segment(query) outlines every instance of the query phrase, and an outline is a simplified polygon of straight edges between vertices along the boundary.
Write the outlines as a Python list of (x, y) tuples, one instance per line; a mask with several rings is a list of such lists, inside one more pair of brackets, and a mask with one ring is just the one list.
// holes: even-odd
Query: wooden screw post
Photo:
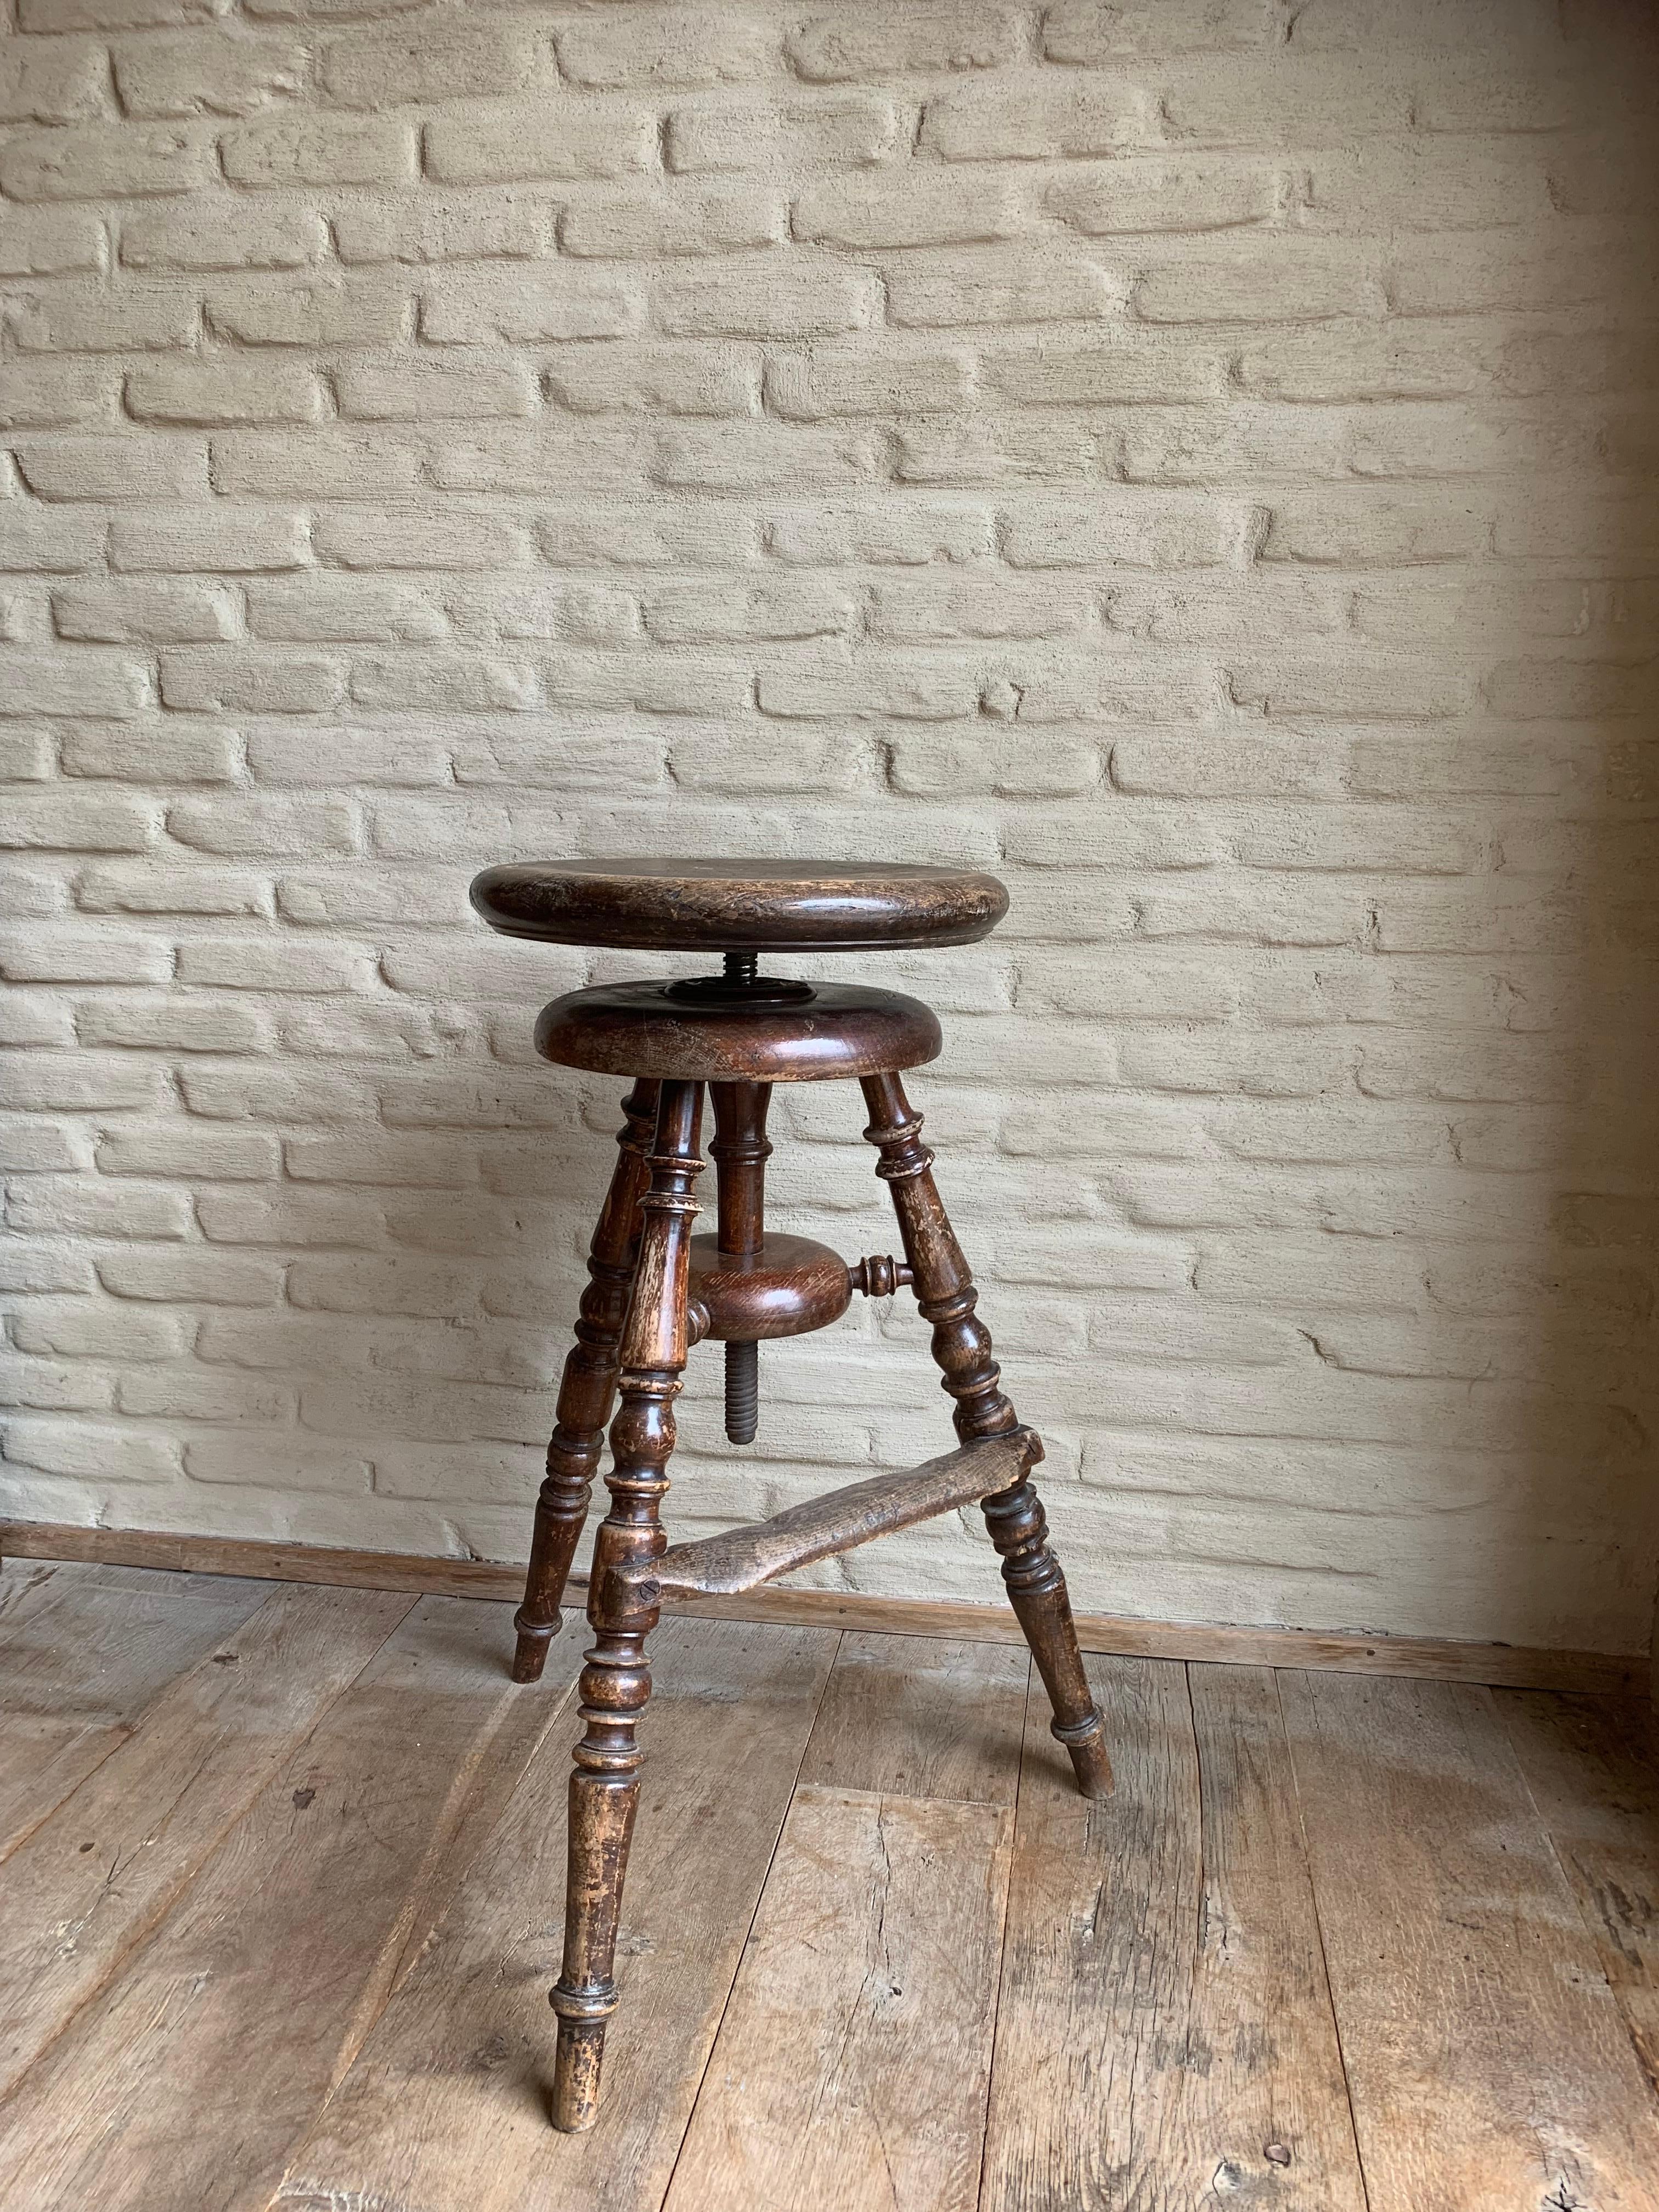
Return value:
[(618, 1135), (619, 1156), (590, 1248), (588, 1276), (559, 1389), (555, 1430), (548, 1448), (545, 1476), (537, 1503), (525, 1599), (514, 1619), (517, 1638), (512, 1680), (526, 1684), (540, 1680), (549, 1645), (562, 1626), (562, 1598), (584, 1523), (616, 1388), (618, 1351), (634, 1273), (640, 1228), (640, 1202), (647, 1178), (646, 1161), (655, 1126), (659, 1086), (655, 1081), (637, 1081), (623, 1103), (625, 1122)]
[(676, 1435), (673, 1408), (687, 1352), (686, 1306), (690, 1225), (698, 1208), (691, 1189), (700, 1170), (701, 1084), (666, 1080), (661, 1086), (632, 1299), (621, 1345), (620, 1405), (610, 1433), (614, 1465), (606, 1480), (612, 1503), (596, 1539), (587, 1614), (595, 1635), (580, 1682), (580, 1716), (584, 1725), (569, 1787), (567, 1905), (562, 1970), (550, 1997), (559, 2023), (550, 2116), (556, 2127), (570, 2133), (588, 2129), (594, 2122), (606, 2024), (618, 2001), (612, 1972), (623, 1889), (639, 1792), (638, 1725), (651, 1693), (645, 1640), (659, 1616), (617, 1576), (617, 1568), (659, 1556), (666, 1543), (659, 1516)]
[[(722, 1082), (709, 1085), (716, 1133), (708, 1148), (718, 1169), (717, 1247), (720, 1255), (754, 1262), (759, 1255), (764, 1232), (764, 1170), (772, 1148), (764, 1133), (772, 1088), (769, 1084)], [(725, 1428), (729, 1440), (739, 1443), (751, 1443), (757, 1432), (758, 1414), (758, 1344), (755, 1340), (729, 1340), (725, 1346)]]
[[(955, 1425), (963, 1442), (1009, 1432), (1019, 1425), (1013, 1406), (1003, 1392), (988, 1330), (975, 1313), (978, 1293), (933, 1182), (932, 1152), (920, 1141), (923, 1118), (911, 1108), (897, 1074), (884, 1073), (861, 1079), (871, 1123), (865, 1134), (878, 1151), (878, 1174), (888, 1183), (921, 1314), (933, 1324), (932, 1349), (945, 1389), (956, 1401)], [(1004, 1582), (1050, 1698), (1054, 1734), (1069, 1752), (1081, 1790), (1091, 1797), (1111, 1788), (1111, 1771), (1104, 1745), (1104, 1726), (1086, 1680), (1062, 1571), (1048, 1543), (1046, 1518), (1030, 1479), (982, 1502), (988, 1529), (1003, 1561)]]

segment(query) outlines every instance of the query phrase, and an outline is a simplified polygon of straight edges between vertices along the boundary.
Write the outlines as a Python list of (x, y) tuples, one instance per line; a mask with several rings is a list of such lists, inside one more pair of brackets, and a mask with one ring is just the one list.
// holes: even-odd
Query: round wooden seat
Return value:
[(559, 1065), (632, 1077), (688, 1081), (771, 1083), (852, 1078), (917, 1066), (935, 1059), (943, 1046), (939, 1020), (924, 1003), (895, 992), (852, 986), (818, 985), (798, 996), (738, 995), (698, 1000), (678, 996), (673, 983), (649, 981), (593, 987), (564, 994), (543, 1009), (534, 1031), (538, 1052)]
[(669, 951), (749, 950), (793, 952), (893, 949), (964, 944), (985, 936), (1007, 911), (1006, 890), (994, 877), (974, 870), (908, 864), (791, 860), (610, 858), (506, 864), (485, 870), (471, 884), (471, 904), (493, 928), (512, 936), (589, 945)]

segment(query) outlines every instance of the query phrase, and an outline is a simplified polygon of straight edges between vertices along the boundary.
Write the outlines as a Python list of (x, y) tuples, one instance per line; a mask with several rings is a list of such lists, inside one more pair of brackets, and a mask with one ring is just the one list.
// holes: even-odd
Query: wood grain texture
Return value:
[(524, 1599), (517, 1613), (514, 1680), (527, 1683), (539, 1680), (547, 1647), (561, 1625), (561, 1601), (583, 1526), (614, 1401), (618, 1349), (633, 1280), (639, 1235), (639, 1202), (646, 1180), (645, 1158), (656, 1127), (657, 1086), (639, 1083), (623, 1100), (624, 1121), (617, 1137), (618, 1157), (588, 1251), (587, 1276), (573, 1331), (574, 1339), (562, 1370), (555, 1427), (547, 1450), (545, 1476), (538, 1496)]
[[(866, 1078), (861, 1086), (871, 1120), (863, 1134), (878, 1150), (877, 1174), (888, 1186), (921, 1316), (931, 1323), (930, 1347), (944, 1388), (954, 1401), (953, 1425), (963, 1444), (1018, 1435), (1018, 1416), (1002, 1386), (989, 1330), (977, 1311), (978, 1291), (933, 1177), (933, 1153), (921, 1140), (923, 1117), (911, 1107), (897, 1074), (889, 1072)], [(1030, 1470), (1042, 1456), (1039, 1443), (1029, 1451), (1020, 1481), (988, 1490), (981, 1501), (988, 1534), (1000, 1559), (1003, 1583), (1051, 1702), (1053, 1733), (1066, 1745), (1083, 1794), (1103, 1796), (1112, 1784), (1104, 1728), (1088, 1685), (1062, 1569), (1048, 1541), (1048, 1523)]]
[(690, 1295), (702, 1304), (709, 1317), (705, 1336), (716, 1340), (758, 1340), (808, 1333), (828, 1325), (847, 1310), (854, 1290), (847, 1265), (830, 1248), (807, 1237), (769, 1231), (750, 1254), (738, 1257), (721, 1255), (714, 1235), (694, 1236), (690, 1249)]
[[(1647, 1656), (1421, 1638), (1307, 1631), (1079, 1613), (1073, 1616), (1083, 1650), (1103, 1655), (1358, 1673), (1616, 1695), (1647, 1686)], [(240, 1576), (500, 1601), (518, 1599), (524, 1581), (523, 1565), (140, 1530), (96, 1529), (70, 1524), (0, 1521), (0, 1558), (33, 1561), (98, 1561), (204, 1575)], [(1004, 1607), (769, 1587), (732, 1600), (696, 1600), (699, 1617), (1024, 1644), (1023, 1632)], [(585, 1578), (572, 1575), (573, 1591)]]
[(986, 936), (1007, 910), (1007, 892), (996, 878), (976, 870), (907, 863), (806, 860), (598, 857), (498, 865), (478, 874), (470, 888), (472, 906), (492, 927), (507, 934), (581, 945), (666, 950), (848, 951), (963, 944)]
[(1006, 1808), (803, 1785), (798, 1788), (666, 2200), (665, 2212), (765, 2212), (783, 2206), (891, 2207), (893, 2212), (970, 2212), (976, 2203), (1012, 1823)]
[(712, 1537), (670, 1547), (659, 1556), (631, 1562), (617, 1574), (651, 1605), (660, 1596), (732, 1594), (979, 1499), (1017, 1483), (1040, 1447), (1031, 1431), (1017, 1429), (1012, 1434), (970, 1443), (902, 1473), (884, 1474), (792, 1506), (763, 1522), (746, 1524)]
[(1644, 1698), (1612, 1700), (1500, 1691), (1495, 1700), (1530, 1790), (1597, 1948), (1601, 1965), (1626, 2018), (1649, 2078), (1659, 2090), (1659, 1721)]
[(1659, 2109), (1567, 1882), (1549, 1844), (1489, 1691), (1457, 1686), (1285, 1675), (1281, 1689), (1361, 2153), (1373, 2203), (1412, 2205), (1416, 2212), (1511, 2212), (1517, 2206), (1602, 2212), (1651, 2212), (1659, 2201)]
[(319, 2212), (361, 2203), (380, 2212), (653, 2212), (660, 2203), (763, 1881), (835, 1651), (833, 1635), (684, 1621), (665, 1625), (653, 1644), (656, 1688), (648, 1723), (639, 1832), (616, 1969), (623, 2002), (611, 2031), (598, 2124), (582, 2136), (556, 2135), (547, 2121), (555, 2029), (544, 1989), (559, 1960), (564, 1880), (564, 1744), (550, 1740), (532, 1765), (447, 1918), (309, 2136), (294, 2153), (275, 2202)]
[(1365, 2198), (1275, 1676), (1267, 1669), (1205, 1665), (1187, 1669), (1199, 1764), (1203, 1884), (1189, 2051), (1195, 2073), (1188, 2128), (1196, 2197), (1212, 2142), (1225, 2145), (1210, 2181), (1218, 2198), (1253, 2205), (1364, 2212)]
[(1025, 1650), (969, 1643), (853, 1633), (843, 1636), (801, 1771), (801, 1783), (857, 1789), (874, 1793), (1014, 1806), (1017, 1796), (1030, 1662)]
[(459, 1871), (495, 1820), (556, 1705), (511, 1688), (499, 1662), (508, 1620), (448, 1600), (423, 1599), (264, 1791), (137, 1958), (28, 2073), (10, 2108), (0, 2163), (0, 2200), (40, 2212), (152, 2212), (161, 2205), (213, 2212), (249, 2212), (267, 2202), (287, 2153), (357, 2048), (453, 1891)]
[(252, 1613), (268, 1595), (256, 1581), (213, 1581), (109, 1565), (66, 1565), (44, 1578), (35, 1570), (9, 1565), (3, 1570), (9, 1602), (0, 1620), (0, 1860), (3, 1860), (80, 1783), (125, 1741), (142, 1713), (176, 1676), (194, 1666)]
[(646, 1644), (659, 1619), (647, 1587), (626, 1583), (625, 1569), (658, 1556), (666, 1540), (659, 1517), (676, 1438), (675, 1407), (687, 1353), (686, 1292), (690, 1224), (696, 1215), (702, 1094), (698, 1085), (666, 1083), (661, 1087), (633, 1292), (619, 1351), (618, 1407), (610, 1431), (609, 1510), (596, 1533), (587, 1607), (592, 1637), (580, 1679), (578, 1713), (583, 1725), (568, 1784), (565, 1937), (560, 1974), (549, 1996), (559, 2025), (550, 2117), (562, 2131), (586, 2130), (596, 2118), (606, 2024), (620, 2002), (613, 1970), (624, 1884), (638, 1802), (641, 1752), (637, 1733), (653, 1686)]
[(416, 1601), (392, 1594), (349, 1593), (295, 1586), (272, 1590), (249, 1620), (149, 1704), (131, 1734), (15, 1852), (4, 1870), (6, 1907), (0, 1917), (0, 2096), (118, 1971), (257, 1797), (274, 1771), (371, 1658)]
[[(984, 2080), (963, 1947), (981, 1923), (975, 1822), (1008, 1820), (1008, 1753), (1021, 1650), (679, 1620), (659, 1631), (640, 1838), (617, 1959), (623, 1990), (599, 2128), (567, 2138), (546, 2124), (553, 2028), (542, 1994), (557, 1951), (567, 1711), (548, 1735), (578, 1648), (562, 1637), (546, 1693), (506, 1689), (507, 1607), (421, 1607), (258, 1796), (234, 1753), (270, 1754), (233, 1721), (289, 1726), (274, 1665), (298, 1640), (273, 1643), (265, 1695), (212, 1687), (213, 1651), (152, 1701), (131, 1734), (12, 1857), (0, 1930), (8, 1996), (71, 1917), (77, 1945), (119, 1936), (113, 1969), (23, 2077), (0, 2124), (0, 2202), (25, 2212), (659, 2212), (684, 2138), (675, 2206), (956, 2203)], [(1090, 1806), (1074, 1795), (1032, 1683), (982, 2167), (981, 2211), (1174, 2212), (1231, 2204), (1362, 2212), (1333, 2010), (1340, 2013), (1373, 2212), (1653, 2212), (1656, 2100), (1630, 2032), (1653, 1987), (1655, 1785), (1640, 1704), (1502, 1696), (1450, 1685), (1191, 1668), (1118, 1660), (1090, 1667), (1120, 1754), (1118, 1796)], [(198, 1869), (143, 1943), (105, 1915), (156, 1909), (150, 1852)], [(0, 1579), (0, 1640), (43, 1607), (56, 1574), (13, 1569)], [(85, 1911), (103, 1856), (80, 1853), (77, 1814), (94, 1811), (122, 1856), (112, 1896)], [(321, 1594), (266, 1589), (270, 1602), (226, 1644), (247, 1663), (262, 1629)]]
[(1184, 1668), (1164, 1662), (1094, 1660), (1088, 1669), (1111, 1735), (1118, 1786), (1109, 1799), (1079, 1798), (1048, 1732), (1040, 1685), (1031, 1690), (985, 2159), (983, 2212), (1118, 2212), (1118, 2207), (1242, 2203), (1308, 2212), (1362, 2212), (1364, 2204), (1272, 1680), (1258, 1672), (1205, 1685), (1197, 1723)]
[(537, 1052), (556, 1065), (617, 1075), (710, 1082), (745, 1081), (765, 1084), (848, 1079), (891, 1067), (909, 1069), (932, 1061), (943, 1048), (938, 1018), (921, 1001), (894, 991), (855, 985), (817, 984), (809, 1004), (777, 1006), (715, 999), (700, 1006), (673, 996), (664, 982), (639, 981), (592, 986), (562, 995), (542, 1010), (534, 1030)]

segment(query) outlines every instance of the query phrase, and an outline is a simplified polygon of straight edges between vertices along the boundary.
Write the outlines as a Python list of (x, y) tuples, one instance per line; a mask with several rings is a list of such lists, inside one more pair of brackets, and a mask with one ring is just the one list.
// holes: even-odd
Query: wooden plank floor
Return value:
[(1079, 1800), (1023, 1653), (1003, 1644), (682, 1618), (663, 1625), (601, 2121), (585, 2138), (545, 2125), (578, 1628), (566, 1629), (537, 1691), (507, 1684), (508, 1608), (479, 1602), (15, 1561), (0, 1569), (0, 2197), (14, 2212), (1659, 2212), (1659, 1744), (1645, 1702), (1150, 1659), (1091, 1659), (1119, 1779), (1111, 1799)]

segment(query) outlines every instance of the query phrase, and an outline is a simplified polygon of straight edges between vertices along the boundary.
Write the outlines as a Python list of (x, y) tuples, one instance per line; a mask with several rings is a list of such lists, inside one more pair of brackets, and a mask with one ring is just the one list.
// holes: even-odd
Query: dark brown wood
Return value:
[[(878, 1149), (878, 1173), (889, 1186), (922, 1315), (933, 1324), (932, 1349), (945, 1389), (956, 1401), (955, 1425), (963, 1442), (1012, 1432), (1018, 1419), (1001, 1386), (988, 1330), (976, 1314), (977, 1291), (933, 1182), (932, 1152), (920, 1141), (923, 1118), (911, 1108), (896, 1072), (865, 1078), (862, 1087), (872, 1119), (866, 1137)], [(1004, 1583), (1048, 1693), (1054, 1713), (1053, 1733), (1069, 1752), (1081, 1790), (1089, 1796), (1104, 1794), (1112, 1785), (1103, 1723), (1084, 1670), (1063, 1574), (1048, 1540), (1046, 1520), (1035, 1488), (1027, 1478), (1002, 1495), (986, 1498), (983, 1509), (993, 1541), (1002, 1558)]]
[(737, 1594), (828, 1556), (831, 1556), (1019, 1484), (1025, 1468), (1042, 1450), (1035, 1431), (1021, 1428), (1004, 1436), (977, 1440), (903, 1473), (884, 1474), (805, 1501), (763, 1522), (744, 1525), (710, 1538), (671, 1547), (656, 1559), (643, 1559), (616, 1571), (641, 1601), (656, 1604), (661, 1597)]
[(767, 1003), (718, 996), (700, 1003), (672, 998), (667, 982), (647, 981), (592, 987), (565, 994), (544, 1008), (535, 1028), (536, 1049), (551, 1062), (597, 1073), (686, 1081), (766, 1083), (849, 1079), (885, 1069), (909, 1069), (936, 1058), (943, 1044), (937, 1017), (922, 1003), (896, 992), (818, 983), (807, 1001)]
[(896, 1261), (890, 1255), (869, 1255), (856, 1262), (848, 1271), (852, 1288), (861, 1295), (878, 1298), (893, 1297), (899, 1288), (911, 1285), (914, 1282), (913, 1272), (908, 1264)]
[(839, 1318), (851, 1302), (852, 1283), (848, 1267), (830, 1248), (807, 1237), (771, 1231), (749, 1259), (729, 1258), (720, 1253), (715, 1239), (704, 1234), (691, 1239), (691, 1295), (708, 1309), (708, 1337), (723, 1340), (775, 1339), (812, 1332)]
[[(772, 1149), (764, 1134), (772, 1086), (764, 1084), (723, 1083), (710, 1086), (716, 1133), (709, 1147), (718, 1175), (716, 1263), (744, 1270), (757, 1257), (764, 1237), (764, 1170)], [(725, 1428), (729, 1440), (743, 1444), (754, 1440), (758, 1419), (758, 1356), (756, 1333), (715, 1325), (720, 1317), (705, 1297), (701, 1301), (708, 1317), (704, 1334), (725, 1337)]]
[(524, 1684), (540, 1680), (548, 1646), (562, 1626), (562, 1599), (587, 1510), (615, 1392), (618, 1351), (637, 1252), (641, 1197), (647, 1179), (646, 1158), (654, 1128), (659, 1085), (641, 1079), (623, 1100), (624, 1123), (618, 1135), (619, 1156), (589, 1250), (588, 1276), (574, 1329), (575, 1342), (564, 1364), (545, 1475), (538, 1500), (524, 1601), (514, 1620), (517, 1638), (512, 1679)]
[(685, 1316), (690, 1223), (698, 1210), (692, 1187), (700, 1171), (701, 1085), (668, 1081), (662, 1087), (645, 1195), (635, 1286), (621, 1347), (620, 1405), (611, 1428), (611, 1509), (597, 1535), (587, 1613), (595, 1637), (580, 1681), (580, 1713), (584, 1724), (569, 1787), (565, 1940), (562, 1973), (550, 1996), (559, 2021), (550, 2118), (561, 2130), (580, 2133), (594, 2123), (606, 2023), (618, 2002), (613, 1969), (622, 1892), (639, 1793), (638, 1726), (651, 1694), (645, 1643), (659, 1614), (620, 1577), (620, 1567), (658, 1556), (665, 1546), (659, 1516), (675, 1439), (674, 1411), (687, 1352)]
[(732, 1082), (713, 1084), (709, 1089), (715, 1133), (708, 1148), (717, 1169), (717, 1250), (724, 1257), (740, 1261), (758, 1252), (764, 1235), (764, 1171), (773, 1149), (765, 1134), (772, 1086), (766, 1084)]
[(786, 951), (875, 950), (969, 943), (988, 933), (1007, 910), (1007, 892), (997, 878), (975, 870), (899, 863), (861, 864), (823, 860), (765, 861), (746, 858), (710, 860), (603, 858), (509, 864), (487, 869), (471, 883), (471, 904), (492, 927), (510, 935), (561, 942), (650, 950), (752, 949)]

